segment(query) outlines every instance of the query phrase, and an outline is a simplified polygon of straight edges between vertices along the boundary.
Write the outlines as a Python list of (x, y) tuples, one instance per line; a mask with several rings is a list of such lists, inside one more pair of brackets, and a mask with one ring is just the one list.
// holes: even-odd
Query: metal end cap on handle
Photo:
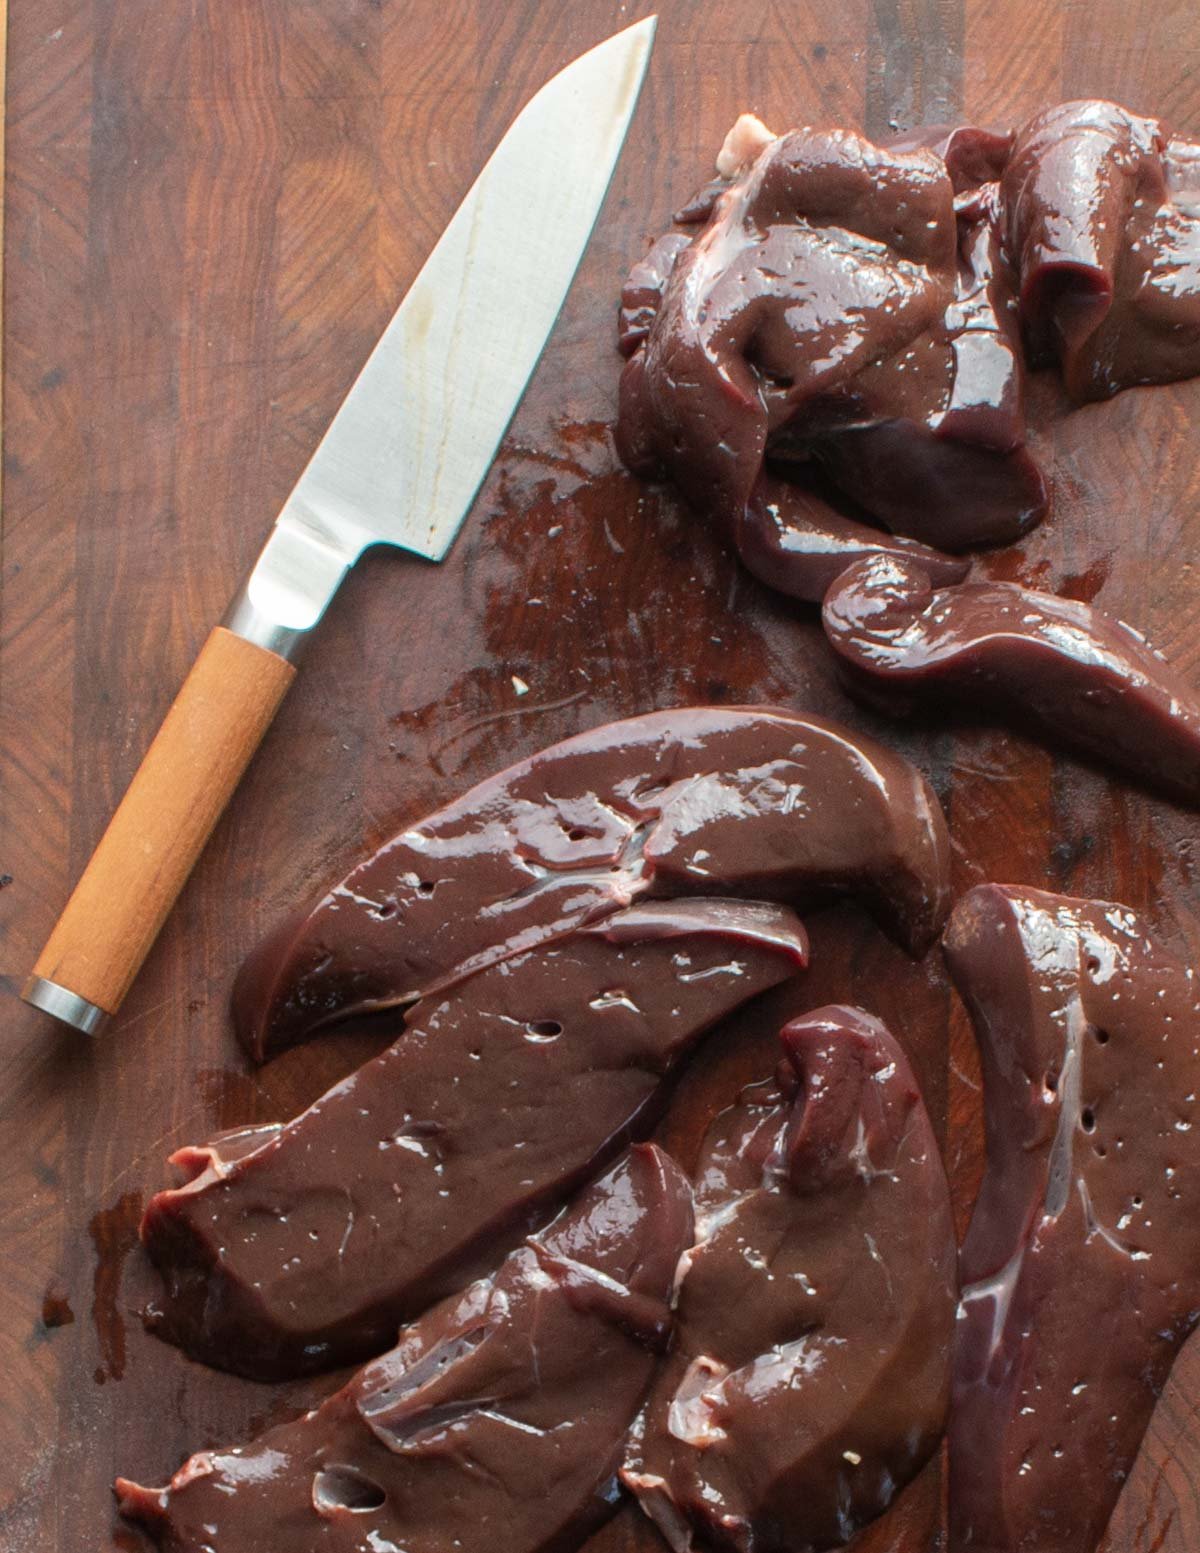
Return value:
[(23, 1000), (56, 1019), (90, 1036), (97, 1034), (110, 1016), (107, 1011), (53, 982), (38, 976), (31, 976), (22, 991)]

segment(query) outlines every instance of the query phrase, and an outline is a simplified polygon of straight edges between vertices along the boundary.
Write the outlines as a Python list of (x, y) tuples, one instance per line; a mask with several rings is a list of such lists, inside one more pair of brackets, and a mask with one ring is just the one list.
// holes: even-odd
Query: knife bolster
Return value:
[(343, 578), (362, 548), (358, 546), (349, 555), (343, 543), (320, 531), (289, 503), (280, 515), (247, 580), (228, 608), (222, 624), (231, 633), (288, 661), (295, 662), (310, 631), (319, 623)]

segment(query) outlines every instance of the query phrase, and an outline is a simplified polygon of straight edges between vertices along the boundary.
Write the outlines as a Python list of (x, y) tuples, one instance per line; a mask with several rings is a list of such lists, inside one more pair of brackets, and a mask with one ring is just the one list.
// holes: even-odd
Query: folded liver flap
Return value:
[(659, 1372), (622, 1475), (677, 1553), (693, 1547), (797, 1553), (840, 1546), (883, 1510), (931, 1456), (942, 1434), (947, 1407), (956, 1300), (956, 1251), (948, 1184), (928, 1115), (903, 1049), (881, 1023), (861, 1010), (834, 1005), (793, 1021), (780, 1033), (785, 1057), (775, 1081), (754, 1086), (715, 1120), (702, 1144), (695, 1173), (696, 1241), (682, 1259), (675, 1346)]

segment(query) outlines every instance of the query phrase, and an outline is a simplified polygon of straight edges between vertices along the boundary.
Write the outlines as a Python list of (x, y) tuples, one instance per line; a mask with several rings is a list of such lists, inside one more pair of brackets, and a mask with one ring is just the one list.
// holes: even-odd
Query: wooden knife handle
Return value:
[[(91, 1030), (119, 1008), (216, 823), (273, 718), (296, 672), (294, 664), (220, 626), (214, 628), (157, 734), (39, 958), (23, 995), (36, 1005), (81, 1028)], [(96, 1012), (72, 1017), (72, 996)]]

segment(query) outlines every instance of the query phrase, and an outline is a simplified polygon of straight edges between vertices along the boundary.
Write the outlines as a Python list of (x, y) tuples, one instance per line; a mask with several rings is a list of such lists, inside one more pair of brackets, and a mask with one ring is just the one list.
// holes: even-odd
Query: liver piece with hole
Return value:
[(669, 1302), (677, 1259), (692, 1235), (688, 1185), (669, 1158), (650, 1145), (634, 1149), (549, 1227), (514, 1250), (493, 1275), (429, 1311), (402, 1334), (398, 1344), (315, 1410), (248, 1445), (194, 1455), (162, 1490), (117, 1480), (121, 1512), (141, 1522), (169, 1553), (494, 1553), (541, 1553), (576, 1547), (617, 1505), (615, 1475), (624, 1435), (642, 1400), (671, 1324)]
[(973, 1021), (983, 1064), (988, 1165), (960, 1259), (962, 1290), (950, 1430), (950, 1510), (954, 1553), (1090, 1553), (1097, 1547), (1176, 1354), (1200, 1314), (1200, 1105), (1200, 1004), (1194, 972), (1153, 940), (1144, 922), (1124, 906), (984, 884), (961, 899), (944, 936), (948, 967)]
[(803, 927), (787, 908), (735, 901), (690, 900), (634, 906), (568, 938), (502, 961), (417, 1006), (391, 1046), (285, 1125), (241, 1132), (174, 1156), (195, 1179), (151, 1199), (142, 1226), (143, 1241), (166, 1282), (163, 1334), (215, 1366), (262, 1378), (292, 1375), (366, 1357), (390, 1344), (400, 1323), (485, 1270), (626, 1142), (653, 1127), (673, 1070), (703, 1033), (740, 1004), (801, 970), (807, 953)]
[(1008, 721), (1045, 741), (1110, 765), (1187, 804), (1200, 805), (1200, 699), (1137, 630), (1089, 605), (1007, 583), (967, 583), (938, 589), (918, 565), (881, 555), (850, 566), (826, 594), (822, 620), (847, 687), (879, 710), (895, 716), (924, 710), (941, 718), (954, 709), (975, 720)]
[(357, 867), (310, 912), (287, 920), (245, 963), (234, 994), (238, 1033), (253, 1058), (262, 1058), (351, 1013), (407, 1002), (451, 980), (612, 913), (636, 898), (720, 894), (806, 905), (839, 892), (861, 898), (890, 934), (918, 954), (936, 938), (948, 908), (948, 840), (942, 811), (924, 779), (906, 760), (870, 739), (820, 718), (770, 708), (697, 708), (658, 712), (593, 729), (525, 759), (405, 830)]
[(929, 1458), (942, 1434), (947, 1406), (957, 1286), (949, 1188), (931, 1125), (905, 1054), (879, 1021), (854, 1008), (828, 1007), (791, 1022), (781, 1034), (785, 1055), (776, 1083), (755, 1086), (711, 1124), (695, 1176), (697, 1239), (682, 1261), (675, 1348), (657, 1379), (622, 1475), (677, 1553), (699, 1546), (741, 1553), (802, 1553), (839, 1546), (883, 1510)]

